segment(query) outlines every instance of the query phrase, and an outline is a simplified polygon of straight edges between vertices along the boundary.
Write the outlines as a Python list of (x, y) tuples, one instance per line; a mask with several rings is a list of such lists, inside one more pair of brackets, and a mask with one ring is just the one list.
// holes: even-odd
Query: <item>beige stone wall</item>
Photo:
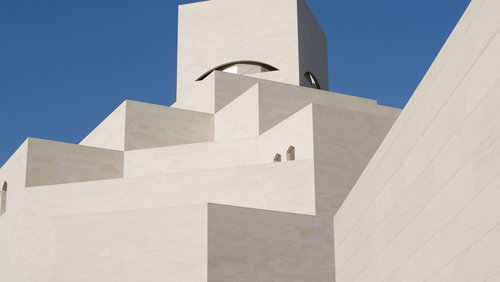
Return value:
[(368, 113), (314, 104), (312, 108), (314, 121), (314, 148), (316, 197), (317, 213), (326, 219), (331, 219), (340, 207), (380, 144), (392, 126), (395, 117), (386, 115), (385, 109), (381, 109), (378, 113)]
[(260, 107), (259, 102), (260, 84), (256, 84), (251, 88), (230, 103), (218, 112), (215, 114), (215, 140), (221, 140), (236, 139), (254, 137), (258, 137), (260, 134), (260, 130), (259, 126), (260, 122), (259, 107)]
[(352, 191), (335, 217), (335, 240), (337, 281), (496, 281), (500, 272), (498, 239), (500, 218), (499, 200), (500, 150), (500, 99), (498, 94), (500, 90), (500, 2), (493, 0), (477, 0), (472, 3), (412, 98)]
[(317, 217), (300, 214), (285, 213), (209, 204), (208, 209), (208, 281), (277, 281), (281, 282), (296, 281), (333, 281), (334, 277), (333, 268), (333, 238), (328, 230), (322, 227)]
[(127, 100), (114, 111), (94, 130), (85, 138), (80, 143), (80, 145), (123, 151), (175, 145), (210, 141), (214, 141), (214, 124), (213, 115), (206, 113), (128, 100)]
[(239, 1), (206, 1), (180, 6), (179, 15), (178, 59), (177, 82), (177, 103), (192, 108), (199, 104), (189, 96), (199, 96), (199, 77), (210, 70), (224, 64), (239, 61), (254, 61), (271, 65), (279, 70), (267, 72), (251, 76), (297, 85), (306, 85), (304, 74), (305, 70), (314, 72), (324, 89), (328, 89), (328, 76), (326, 46), (326, 37), (303, 0), (241, 0)]
[(28, 153), (26, 187), (47, 185), (64, 183), (88, 181), (123, 177), (123, 152), (58, 142), (44, 140), (31, 137), (28, 141)]
[[(280, 107), (289, 103), (294, 106), (296, 111), (312, 102), (320, 104), (325, 104), (359, 110), (372, 111), (376, 108), (378, 112), (385, 108), (387, 114), (397, 114), (399, 110), (388, 107), (373, 107), (378, 103), (374, 100), (368, 99), (320, 90), (281, 83), (260, 77), (256, 75), (249, 76), (245, 76), (215, 71), (204, 80), (197, 83), (195, 91), (190, 92), (190, 96), (185, 99), (178, 100), (171, 106), (175, 108), (190, 109), (196, 111), (208, 113), (217, 113), (257, 83), (266, 86), (264, 90), (268, 96), (276, 94), (282, 94), (280, 100), (276, 99), (276, 106)], [(283, 98), (284, 94), (288, 99)], [(287, 92), (283, 91), (287, 88)]]
[(213, 115), (209, 114), (157, 105), (137, 102), (133, 101), (127, 101), (127, 117), (125, 143), (125, 150), (132, 150), (193, 143), (212, 141), (214, 140), (214, 124)]
[(216, 169), (259, 164), (260, 163), (268, 163), (271, 161), (264, 162), (260, 162), (257, 157), (259, 154), (259, 143), (257, 138), (249, 138), (245, 139), (228, 140), (181, 145), (129, 151), (125, 152), (125, 158), (124, 173), (125, 177), (132, 177), (178, 173), (193, 171)]
[[(126, 210), (104, 213), (83, 214), (53, 217), (50, 226), (51, 241), (50, 281), (59, 282), (85, 281), (106, 282), (125, 281), (129, 282), (146, 281), (207, 281), (207, 204), (150, 209), (134, 210)], [(172, 244), (172, 242), (182, 242), (182, 244)]]
[[(40, 265), (43, 281), (103, 281), (149, 279), (166, 276), (182, 281), (208, 280), (213, 281), (254, 281), (248, 266), (262, 266), (258, 277), (280, 281), (301, 281), (305, 279), (328, 281), (334, 277), (332, 220), (333, 208), (319, 209), (317, 204), (335, 196), (341, 188), (340, 183), (349, 183), (354, 176), (336, 174), (334, 166), (352, 168), (351, 162), (366, 163), (380, 141), (379, 134), (385, 130), (383, 125), (391, 123), (397, 111), (388, 112), (386, 108), (354, 99), (345, 99), (346, 109), (321, 105), (309, 104), (293, 114), (295, 103), (287, 113), (270, 117), (278, 123), (264, 133), (254, 137), (160, 147), (122, 152), (92, 147), (31, 139), (24, 166), (16, 169), (28, 172), (29, 188), (20, 187), (22, 201), (16, 204), (21, 215), (15, 218), (18, 230), (0, 231), (1, 236), (25, 236), (17, 242), (29, 257), (14, 255), (16, 267), (22, 259), (22, 266)], [(174, 207), (207, 203), (236, 206), (226, 219), (223, 212), (205, 215), (205, 219), (212, 223), (212, 235), (203, 232), (202, 212), (194, 214)], [(195, 249), (185, 249), (185, 253), (177, 255), (187, 235), (192, 233), (199, 235), (193, 242)], [(351, 158), (342, 156), (337, 149), (344, 151), (348, 157), (359, 144), (367, 144), (365, 152)], [(105, 175), (103, 168), (109, 162), (115, 164), (120, 175)], [(291, 145), (296, 148), (295, 160), (286, 162), (286, 151)], [(7, 220), (13, 212), (11, 208), (0, 220), (0, 228)], [(324, 178), (333, 172), (337, 184), (324, 185), (332, 179)], [(283, 162), (273, 163), (275, 153), (283, 154)], [(252, 119), (259, 123), (268, 116), (260, 113)], [(253, 97), (267, 95), (259, 86)], [(230, 259), (243, 253), (245, 257), (237, 263)], [(168, 261), (172, 267), (161, 268), (159, 261)], [(275, 88), (272, 93), (280, 100), (283, 94)], [(328, 174), (318, 170), (318, 165), (327, 167)], [(278, 265), (277, 269), (264, 266), (265, 262)], [(245, 240), (233, 241), (234, 236), (245, 236)], [(343, 96), (332, 95), (333, 100), (342, 101)], [(6, 269), (6, 278), (15, 275)], [(207, 246), (199, 245), (203, 236)], [(1, 169), (2, 178), (9, 166)], [(294, 230), (285, 236), (281, 233), (286, 230)], [(283, 84), (284, 94), (290, 90)], [(160, 234), (166, 241), (158, 242)], [(304, 88), (304, 94), (314, 90)], [(172, 217), (169, 213), (184, 213)], [(198, 260), (203, 257), (206, 267)], [(247, 104), (243, 103), (235, 108), (242, 108)], [(98, 180), (105, 176), (113, 179)], [(193, 262), (182, 267), (188, 260)], [(327, 138), (334, 141), (324, 143)]]
[[(151, 144), (168, 144), (151, 148), (121, 151), (35, 139), (28, 140), (24, 167), (15, 167), (19, 172), (27, 174), (20, 186), (15, 209), (8, 209), (0, 218), (0, 236), (22, 236), (14, 241), (23, 251), (18, 255), (10, 248), (16, 267), (33, 268), (33, 275), (40, 275), (42, 281), (112, 281), (157, 280), (160, 276), (180, 281), (255, 281), (255, 269), (260, 269), (258, 276), (263, 280), (290, 281), (330, 281), (334, 276), (333, 225), (331, 218), (338, 205), (331, 205), (330, 199), (342, 199), (400, 111), (379, 106), (373, 101), (246, 77), (252, 79), (255, 86), (242, 94), (215, 115), (127, 101), (125, 105), (125, 140), (132, 140), (136, 131), (138, 140), (151, 140)], [(181, 130), (186, 127), (202, 125), (198, 136), (218, 136), (223, 140), (191, 143), (196, 138)], [(206, 214), (206, 203), (231, 206), (226, 208), (215, 208), (213, 213)], [(21, 214), (15, 216), (12, 229), (1, 229), (16, 210)], [(295, 160), (286, 161), (286, 151), (291, 146), (295, 147)], [(105, 140), (108, 133), (104, 130), (91, 134), (95, 140)], [(179, 206), (203, 207), (205, 211), (193, 213)], [(282, 162), (274, 163), (273, 158), (278, 153), (282, 155)], [(0, 172), (2, 179), (11, 165), (6, 165)], [(5, 269), (5, 278), (14, 276), (10, 269)], [(30, 273), (19, 281), (31, 281)], [(129, 129), (134, 122), (141, 131)], [(272, 111), (272, 105), (281, 105), (280, 109)], [(238, 261), (231, 259), (242, 254), (242, 259)], [(169, 267), (162, 267), (161, 261), (169, 263)], [(195, 247), (182, 248), (187, 242)], [(270, 269), (265, 262), (277, 266)], [(238, 236), (244, 240), (233, 241)]]
[(0, 170), (0, 181), (6, 181), (8, 184), (7, 204), (5, 213), (0, 216), (0, 281), (17, 281), (21, 282), (38, 281), (44, 282), (48, 280), (48, 269), (50, 261), (47, 257), (50, 251), (48, 244), (45, 244), (48, 235), (41, 223), (29, 218), (24, 210), (25, 206), (24, 196), (26, 191), (25, 187), (26, 179), (26, 168), (28, 160), (28, 140), (26, 140), (4, 165)]
[(307, 5), (306, 0), (297, 0), (298, 10), (298, 20), (299, 50), (299, 73), (300, 85), (309, 86), (310, 82), (306, 78), (305, 73), (310, 72), (314, 74), (322, 90), (329, 90), (328, 49), (326, 36), (321, 27)]
[(400, 111), (396, 109), (377, 105), (377, 101), (366, 99), (360, 99), (355, 97), (307, 88), (288, 85), (283, 85), (271, 83), (262, 83), (260, 94), (260, 133), (265, 132), (280, 122), (311, 103), (339, 108), (343, 108), (355, 112), (359, 112), (387, 116), (393, 119), (397, 117)]
[(189, 96), (198, 78), (211, 69), (224, 64), (236, 61), (248, 60), (260, 62), (274, 66), (280, 70), (280, 81), (299, 84), (298, 72), (299, 64), (297, 8), (297, 0), (278, 0), (274, 1), (258, 0), (245, 0), (241, 1), (208, 1), (179, 6), (179, 23), (177, 87), (177, 100), (183, 100), (185, 96)]
[[(299, 86), (304, 83), (303, 71), (314, 71), (323, 86), (327, 85), (326, 42), (323, 34), (303, 0), (245, 0), (239, 1), (219, 0), (186, 5), (180, 8), (180, 21), (178, 101), (172, 107), (129, 101), (122, 104), (78, 145), (30, 138), (0, 170), (0, 184), (5, 179), (9, 184), (6, 212), (0, 216), (0, 281), (33, 282), (84, 281), (332, 281), (335, 275), (334, 254), (333, 215), (398, 115), (399, 110), (377, 105), (376, 101)], [(193, 82), (202, 72), (232, 60), (254, 60), (275, 65), (280, 71), (246, 75), (238, 75), (216, 71), (200, 82)], [(287, 149), (295, 147), (295, 159), (287, 160)], [(273, 162), (277, 153), (282, 155), (282, 162)]]
[(45, 216), (60, 216), (74, 214), (96, 213), (111, 212), (123, 210), (135, 210), (204, 203), (215, 203), (288, 212), (315, 214), (314, 178), (313, 160), (301, 160), (301, 161), (265, 164), (177, 173), (74, 183), (57, 185), (32, 187), (25, 196), (26, 210)]
[(303, 158), (314, 158), (315, 216), (306, 216), (302, 214), (290, 214), (212, 205), (209, 206), (209, 281), (334, 281), (333, 223), (331, 219), (389, 129), (394, 121), (394, 116), (387, 116), (385, 109), (379, 108), (379, 115), (347, 109), (312, 104), (300, 110), (260, 136), (260, 161), (271, 160), (275, 153), (280, 153), (285, 161), (287, 148), (291, 145), (296, 148), (296, 160), (284, 164), (299, 162)]
[(289, 147), (291, 146), (295, 147), (295, 160), (314, 159), (314, 131), (313, 110), (312, 105), (309, 105), (299, 111), (261, 135), (259, 139), (259, 160), (262, 162), (268, 162), (272, 160), (278, 152), (282, 156), (282, 160), (286, 162), (286, 153)]
[(125, 131), (126, 117), (127, 101), (125, 101), (116, 109), (100, 124), (79, 143), (82, 145), (96, 147), (113, 150), (125, 150)]

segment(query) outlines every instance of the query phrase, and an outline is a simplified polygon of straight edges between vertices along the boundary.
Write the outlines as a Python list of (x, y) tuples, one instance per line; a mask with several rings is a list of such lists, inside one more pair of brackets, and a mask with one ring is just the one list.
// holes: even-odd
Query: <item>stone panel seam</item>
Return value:
[(485, 282), (489, 281), (499, 275), (500, 275), (500, 271), (497, 272), (489, 277), (488, 276), (485, 280)]
[[(462, 127), (458, 127), (447, 139), (442, 146), (428, 163), (417, 176), (414, 182), (410, 185), (408, 189), (401, 194), (397, 201), (395, 201), (391, 208), (388, 211), (378, 222), (373, 230), (377, 230), (382, 222), (384, 222), (385, 218), (390, 214), (397, 205), (400, 199), (404, 197), (410, 189), (415, 189), (414, 185), (418, 181), (429, 166), (441, 152), (461, 128)], [(485, 98), (494, 88), (500, 81), (500, 79), (497, 79), (496, 83), (488, 90), (484, 96), (475, 106), (465, 118), (462, 124), (468, 120), (478, 107)], [(458, 167), (454, 175), (451, 176), (450, 181), (477, 152), (485, 143), (493, 137), (496, 132), (494, 132), (486, 138), (484, 142), (480, 144), (476, 150), (471, 155), (462, 166)], [(339, 271), (343, 269), (345, 265), (349, 262), (370, 237), (369, 235), (360, 243), (356, 249), (352, 254), (338, 269)], [(367, 208), (363, 214), (356, 223), (353, 228), (356, 227), (370, 206), (372, 206), (375, 201), (373, 201), (371, 205)], [(411, 221), (393, 238), (397, 238), (401, 232), (403, 232), (406, 228), (412, 221)], [(439, 194), (440, 191), (447, 185), (448, 181), (435, 195)], [(384, 189), (382, 189), (375, 198), (376, 200), (380, 194)], [(419, 215), (417, 214), (413, 219)], [(499, 33), (500, 29), (496, 32)], [(391, 176), (388, 181), (393, 177)], [(383, 186), (385, 188), (387, 184)], [(376, 260), (375, 258), (372, 262)], [(406, 158), (402, 161), (406, 160)], [(368, 266), (372, 264), (370, 263)], [(341, 245), (337, 246), (340, 247)], [(383, 252), (384, 248), (381, 253)]]
[[(485, 140), (471, 155), (472, 156), (466, 160), (457, 170), (443, 186), (439, 190), (429, 202), (410, 220), (394, 238), (391, 242), (398, 238), (398, 237), (414, 220), (416, 218), (428, 207), (431, 202), (435, 199), (436, 195), (440, 194), (448, 185), (458, 174), (465, 165), (480, 151), (482, 147), (496, 137), (500, 131), (496, 131), (487, 138)], [(445, 223), (444, 223), (442, 227), (437, 230), (436, 231), (433, 236), (424, 241), (424, 243), (411, 255), (401, 263), (399, 267), (389, 274), (388, 278), (394, 273), (412, 257), (430, 240), (436, 236), (448, 223), (452, 221), (472, 202), (484, 192), (484, 191), (488, 186), (487, 184), (480, 193), (479, 193), (465, 205), (462, 209), (457, 212), (455, 216)], [(384, 248), (375, 258), (365, 269), (365, 270), (380, 256), (390, 243), (384, 247)], [(365, 271), (362, 271), (359, 276)]]
[[(454, 95), (457, 89), (461, 86), (463, 82), (467, 77), (470, 72), (482, 56), (484, 52), (489, 46), (491, 42), (499, 33), (500, 29), (499, 28), (496, 32), (488, 42), (483, 49), (474, 62), (457, 85), (449, 96), (440, 108), (436, 113), (424, 131), (420, 135), (420, 137), (412, 146), (407, 152), (406, 156), (398, 164), (404, 163), (410, 154), (414, 149), (421, 139), (422, 140), (421, 136), (425, 135), (431, 124), (435, 121), (436, 117), (438, 117), (442, 110), (448, 103)], [(399, 170), (400, 166), (399, 166), (389, 177), (385, 183), (380, 191), (378, 191), (374, 198), (376, 199), (384, 189), (388, 183)], [(372, 204), (366, 207), (360, 217), (356, 221), (353, 226), (347, 234), (350, 234), (354, 228), (354, 227), (358, 225), (360, 221), (369, 209), (374, 203), (373, 201)], [(337, 246), (339, 248), (348, 236), (346, 235)], [(392, 146), (397, 138), (394, 138), (390, 146)], [(448, 142), (450, 138), (449, 138), (443, 146)], [(381, 161), (377, 163), (377, 167), (381, 162)]]
[[(465, 248), (458, 254), (438, 269), (436, 270), (427, 277), (424, 281), (427, 281), (433, 277), (434, 275), (447, 266), (459, 257), (468, 250), (472, 248), (474, 246), (481, 240), (489, 234), (498, 227), (500, 227), (500, 222), (496, 224), (476, 240), (470, 244), (470, 245)], [(471, 200), (451, 221), (460, 215), (473, 201), (484, 193), (486, 189), (484, 189), (484, 190)], [(500, 187), (494, 180), (492, 184), (498, 188), (500, 188)], [(428, 241), (429, 241), (436, 236), (432, 236)], [(494, 276), (496, 275), (494, 275), (490, 277), (490, 278)], [(484, 280), (488, 280), (489, 278), (488, 278)], [(438, 231), (436, 234), (439, 233)], [(445, 226), (447, 225), (446, 223)]]

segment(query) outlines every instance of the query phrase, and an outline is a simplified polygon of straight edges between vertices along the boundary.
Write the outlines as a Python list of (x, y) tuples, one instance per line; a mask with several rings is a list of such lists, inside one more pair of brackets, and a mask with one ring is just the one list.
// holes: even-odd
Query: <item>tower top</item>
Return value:
[(179, 9), (178, 52), (177, 87), (177, 100), (181, 100), (195, 91), (196, 85), (216, 70), (251, 76), (290, 84), (313, 87), (328, 90), (328, 75), (327, 42), (326, 37), (304, 0), (212, 0), (183, 5)]

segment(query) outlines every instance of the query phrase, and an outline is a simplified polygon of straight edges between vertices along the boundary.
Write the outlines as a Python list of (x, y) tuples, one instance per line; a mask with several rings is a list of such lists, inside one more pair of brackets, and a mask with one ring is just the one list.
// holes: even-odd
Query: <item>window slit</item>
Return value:
[(7, 192), (7, 182), (4, 181), (2, 188), (0, 192), (1, 193), (0, 208), (0, 215), (2, 215), (6, 210)]
[(281, 162), (281, 154), (277, 153), (279, 154), (276, 154), (273, 160), (273, 162)]
[(290, 146), (287, 151), (287, 161), (294, 161), (295, 159), (295, 148), (294, 146)]

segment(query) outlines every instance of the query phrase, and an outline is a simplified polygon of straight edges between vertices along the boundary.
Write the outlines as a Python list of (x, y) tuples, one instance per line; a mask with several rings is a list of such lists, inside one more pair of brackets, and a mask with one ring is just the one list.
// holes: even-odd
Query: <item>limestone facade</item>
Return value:
[(381, 145), (335, 217), (336, 281), (500, 281), (500, 156), (500, 17), (500, 0), (473, 0), (422, 82)]
[(303, 0), (212, 0), (180, 6), (179, 15), (179, 39), (177, 101), (170, 107), (126, 100), (77, 145), (29, 137), (0, 169), (0, 282), (232, 281), (500, 281), (500, 52), (500, 2), (496, 0), (474, 0), (402, 113), (397, 109), (378, 105), (376, 101), (329, 92), (326, 37)]
[(177, 102), (170, 107), (126, 100), (77, 145), (29, 137), (0, 170), (0, 182), (5, 184), (2, 190), (2, 213), (0, 217), (0, 282), (125, 281), (334, 281), (333, 216), (398, 116), (400, 110), (378, 105), (375, 101), (328, 92), (328, 74), (325, 36), (303, 0), (250, 0), (236, 1), (216, 0), (180, 6), (178, 82)]
[(215, 281), (500, 281), (500, 57), (500, 2), (496, 0), (474, 0), (402, 113), (397, 109), (378, 105), (376, 101), (329, 92), (326, 37), (303, 0), (212, 0), (180, 6), (179, 16), (177, 101), (170, 107), (126, 100), (77, 145), (29, 137), (0, 169), (0, 282)]

